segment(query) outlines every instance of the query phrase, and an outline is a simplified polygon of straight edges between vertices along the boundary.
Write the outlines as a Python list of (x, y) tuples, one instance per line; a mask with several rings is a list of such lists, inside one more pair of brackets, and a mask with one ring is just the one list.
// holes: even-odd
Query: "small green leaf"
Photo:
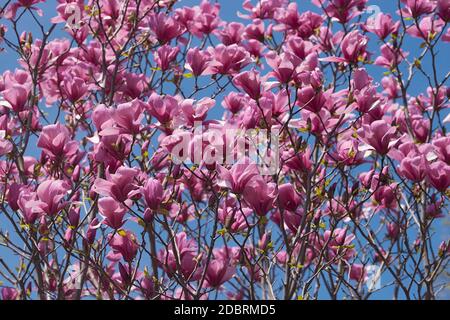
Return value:
[(222, 236), (226, 234), (227, 232), (228, 231), (224, 228), (219, 230), (218, 229), (217, 234), (218, 234)]

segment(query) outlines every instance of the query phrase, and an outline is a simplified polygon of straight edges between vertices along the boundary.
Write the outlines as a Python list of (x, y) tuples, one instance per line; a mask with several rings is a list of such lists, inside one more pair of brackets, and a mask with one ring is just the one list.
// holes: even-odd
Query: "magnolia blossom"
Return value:
[(49, 125), (43, 128), (42, 132), (37, 142), (37, 146), (43, 149), (44, 152), (51, 157), (54, 158), (65, 156), (67, 157), (73, 155), (78, 149), (78, 142), (70, 139), (71, 137), (68, 129), (59, 123), (55, 125)]
[(240, 299), (244, 300), (315, 299), (374, 299), (379, 298), (431, 300), (444, 298), (449, 284), (446, 275), (450, 261), (450, 242), (445, 227), (450, 205), (450, 92), (448, 71), (450, 6), (449, 0), (400, 0), (386, 7), (372, 0), (312, 0), (312, 8), (302, 1), (276, 0), (210, 1), (154, 0), (12, 0), (0, 5), (0, 55), (4, 55), (0, 78), (0, 300), (109, 300)]

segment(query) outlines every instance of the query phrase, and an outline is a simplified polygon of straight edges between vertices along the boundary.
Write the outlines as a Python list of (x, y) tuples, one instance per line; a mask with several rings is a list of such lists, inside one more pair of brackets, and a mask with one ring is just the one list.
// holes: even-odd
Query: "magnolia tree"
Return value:
[[(7, 299), (370, 299), (436, 299), (446, 289), (450, 247), (445, 222), (449, 207), (450, 161), (448, 62), (450, 34), (450, 0), (389, 0), (390, 11), (383, 12), (374, 0), (314, 0), (310, 3), (281, 0), (243, 1), (234, 21), (223, 21), (220, 1), (117, 0), (10, 0), (0, 6), (0, 39), (3, 57), (12, 55), (18, 63), (0, 76), (0, 298)], [(55, 14), (45, 17), (49, 6)]]

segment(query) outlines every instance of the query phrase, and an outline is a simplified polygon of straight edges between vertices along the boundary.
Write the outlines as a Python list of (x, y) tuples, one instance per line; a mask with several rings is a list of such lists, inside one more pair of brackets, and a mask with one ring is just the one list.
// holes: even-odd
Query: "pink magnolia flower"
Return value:
[(179, 112), (179, 108), (178, 101), (174, 97), (170, 96), (161, 96), (155, 93), (153, 93), (150, 97), (148, 101), (148, 109), (151, 115), (157, 119), (160, 123), (164, 125), (168, 125)]
[(228, 259), (212, 259), (209, 263), (207, 267), (205, 279), (206, 279), (205, 287), (217, 288), (232, 278), (236, 272), (236, 268), (232, 265)]
[(3, 300), (16, 300), (19, 296), (19, 292), (17, 289), (10, 287), (3, 287), (1, 290), (2, 301)]
[(359, 282), (363, 282), (367, 281), (367, 272), (365, 266), (361, 264), (357, 264), (355, 263), (350, 266), (349, 274), (349, 278), (352, 280), (358, 281)]
[(215, 100), (206, 97), (198, 101), (191, 99), (186, 99), (181, 102), (180, 106), (182, 119), (177, 119), (183, 121), (185, 125), (192, 126), (197, 122), (202, 122), (206, 119), (208, 111), (215, 105)]
[(295, 190), (292, 184), (287, 183), (278, 187), (278, 203), (279, 207), (283, 210), (293, 211), (294, 212), (302, 202), (301, 198)]
[(41, 207), (44, 212), (51, 216), (53, 216), (65, 207), (67, 203), (66, 201), (62, 201), (65, 196), (70, 189), (70, 185), (66, 181), (60, 180), (46, 180), (39, 185), (36, 192), (39, 199), (42, 204)]
[(96, 216), (90, 223), (86, 232), (85, 239), (85, 240), (88, 244), (92, 244), (94, 243), (97, 231), (101, 224)]
[[(278, 210), (277, 210), (272, 214), (271, 219), (273, 221), (281, 227), (295, 234), (298, 230), (300, 226), (302, 219), (304, 215), (304, 209), (300, 207), (298, 207), (296, 211), (287, 211), (287, 210), (282, 213)], [(282, 223), (284, 219), (284, 226)], [(283, 214), (283, 220), (282, 218), (281, 214), (282, 216)]]
[(234, 92), (230, 92), (229, 94), (224, 97), (222, 104), (223, 107), (228, 110), (233, 114), (235, 114), (242, 110), (244, 106), (248, 104), (248, 98), (246, 98), (245, 94), (241, 93)]
[[(243, 0), (243, 21), (221, 21), (219, 1), (203, 0), (197, 5), (181, 6), (173, 0), (57, 0), (56, 15), (50, 22), (65, 24), (66, 37), (44, 37), (29, 29), (15, 36), (10, 24), (20, 24), (46, 0), (9, 0), (0, 16), (11, 20), (0, 26), (0, 52), (17, 52), (19, 69), (0, 73), (0, 186), (3, 202), (0, 225), (9, 249), (28, 265), (30, 261), (40, 268), (23, 268), (23, 279), (35, 279), (38, 290), (8, 278), (12, 288), (0, 288), (0, 299), (40, 298), (203, 299), (225, 296), (234, 299), (283, 297), (285, 280), (293, 284), (287, 293), (299, 292), (295, 276), (328, 267), (337, 271), (332, 280), (341, 284), (336, 295), (345, 298), (355, 286), (360, 292), (369, 271), (365, 263), (383, 263), (399, 271), (398, 279), (408, 278), (395, 259), (397, 243), (419, 254), (424, 247), (438, 249), (436, 257), (431, 253), (429, 264), (434, 266), (449, 255), (450, 242), (436, 243), (433, 233), (423, 239), (420, 234), (424, 226), (433, 229), (448, 212), (450, 185), (449, 87), (445, 82), (445, 52), (438, 43), (450, 41), (450, 0), (400, 0), (400, 6), (379, 15), (368, 0), (311, 0), (318, 10), (310, 11), (302, 1), (278, 0)], [(273, 174), (262, 171), (252, 152), (266, 145), (259, 138), (270, 139), (279, 166)], [(404, 256), (405, 264), (417, 270), (415, 283), (419, 283), (427, 267)], [(408, 41), (425, 42), (416, 59), (408, 59)], [(94, 258), (71, 262), (70, 250), (79, 250)], [(80, 291), (71, 277), (84, 270), (87, 278)], [(372, 248), (362, 236), (378, 233), (379, 244)], [(415, 285), (406, 295), (429, 298), (429, 292), (414, 294)], [(61, 266), (69, 267), (66, 277), (58, 275)], [(405, 220), (405, 212), (421, 219)], [(265, 285), (267, 271), (274, 285)], [(35, 255), (22, 243), (31, 242)], [(246, 290), (254, 283), (256, 291)]]
[(234, 22), (230, 22), (223, 28), (224, 29), (216, 32), (216, 33), (221, 42), (226, 46), (228, 46), (234, 44), (238, 44), (241, 42), (244, 32), (245, 27), (242, 23)]
[(298, 90), (298, 99), (297, 104), (303, 109), (316, 113), (320, 112), (322, 108), (326, 107), (330, 101), (330, 97), (328, 92), (323, 92), (315, 89), (311, 86), (307, 86)]
[(117, 170), (122, 164), (122, 161), (125, 160), (131, 151), (132, 138), (130, 135), (118, 134), (108, 135), (102, 137), (100, 141), (95, 144), (93, 152), (92, 152), (94, 160), (103, 163), (106, 168), (110, 168), (111, 171)]
[(366, 143), (371, 146), (371, 148), (378, 152), (379, 154), (383, 155), (387, 154), (392, 147), (397, 143), (396, 136), (396, 128), (391, 126), (384, 120), (378, 120), (371, 123), (370, 125), (366, 124), (362, 125), (362, 128), (357, 132), (362, 139)]
[(119, 282), (121, 286), (122, 284), (125, 288), (130, 285), (132, 275), (133, 271), (130, 265), (124, 265), (119, 261), (118, 260), (118, 265), (119, 273), (114, 275), (113, 274), (113, 279)]
[(82, 0), (57, 0), (59, 4), (56, 7), (56, 11), (58, 14), (57, 16), (52, 18), (51, 21), (52, 23), (71, 22), (69, 18), (72, 18), (75, 11), (75, 10), (79, 10), (80, 16), (82, 16), (84, 12), (84, 1)]
[(153, 210), (157, 210), (160, 206), (163, 200), (164, 196), (164, 192), (163, 187), (160, 181), (156, 179), (152, 178), (151, 178), (146, 181), (145, 185), (141, 189), (141, 193), (143, 194), (145, 202), (150, 209)]
[(239, 261), (241, 252), (241, 248), (237, 246), (231, 246), (227, 245), (222, 247), (216, 248), (213, 251), (213, 256), (217, 259), (228, 260), (233, 264), (237, 264)]
[(34, 6), (35, 5), (46, 1), (44, 0), (15, 0), (7, 7), (4, 16), (7, 19), (15, 19), (17, 10), (23, 7), (24, 8), (30, 9), (35, 11), (41, 16), (43, 15), (43, 11), (39, 8)]
[(324, 245), (328, 243), (327, 250), (328, 248), (328, 259), (333, 259), (338, 256), (342, 255), (345, 260), (349, 260), (355, 255), (355, 251), (352, 247), (352, 241), (356, 238), (354, 234), (348, 234), (347, 228), (336, 228), (333, 232), (326, 230), (323, 235), (323, 240), (321, 240)]
[[(161, 146), (164, 150), (168, 152), (180, 163), (188, 159), (192, 156), (192, 150), (191, 145), (194, 145), (193, 140), (195, 138), (192, 133), (184, 130), (176, 129), (169, 135), (163, 138), (161, 142)], [(203, 146), (201, 136), (197, 134), (197, 139), (199, 139), (200, 145)]]
[(377, 57), (374, 62), (375, 65), (377, 65), (385, 67), (389, 69), (396, 67), (401, 62), (408, 56), (408, 53), (406, 53), (401, 50), (394, 49), (391, 45), (387, 44), (385, 44), (381, 46), (381, 56)]
[(314, 35), (315, 35), (316, 31), (322, 26), (323, 21), (324, 21), (322, 16), (316, 13), (310, 11), (306, 11), (301, 14), (300, 17), (301, 24), (299, 29), (297, 30), (297, 34), (304, 39), (307, 39)]
[(433, 20), (433, 17), (427, 16), (422, 19), (419, 23), (419, 26), (414, 25), (407, 29), (407, 33), (414, 37), (421, 38), (427, 41), (431, 38), (434, 38), (436, 34), (438, 34), (442, 29), (445, 23), (440, 19)]
[(251, 62), (250, 54), (244, 49), (238, 45), (234, 44), (227, 46), (221, 44), (213, 48), (209, 48), (209, 51), (213, 57), (214, 61), (213, 72), (219, 74), (230, 74), (232, 75), (237, 73)]
[(102, 198), (98, 201), (98, 206), (100, 214), (104, 217), (103, 223), (116, 230), (121, 228), (125, 222), (123, 218), (127, 210), (117, 201), (110, 197), (106, 197)]
[(342, 163), (346, 165), (354, 165), (362, 163), (363, 159), (363, 153), (359, 151), (359, 144), (356, 139), (348, 138), (348, 140), (342, 140), (338, 142), (336, 149), (336, 159)]
[(344, 199), (332, 199), (329, 206), (324, 210), (323, 215), (331, 215), (334, 217), (345, 218), (344, 222), (353, 218), (360, 218), (362, 215), (362, 209), (355, 201), (351, 201), (347, 206), (342, 204), (346, 201), (341, 201)]
[(310, 11), (307, 11), (300, 14), (298, 10), (297, 3), (291, 2), (288, 6), (284, 8), (280, 8), (275, 11), (274, 19), (279, 23), (274, 26), (273, 30), (278, 31), (285, 31), (290, 34), (296, 34), (301, 37), (305, 39), (309, 37), (314, 34), (315, 30), (320, 27), (323, 21), (322, 17), (319, 15)]
[(157, 63), (158, 67), (160, 67), (162, 71), (165, 71), (169, 69), (172, 62), (175, 61), (176, 57), (179, 52), (179, 47), (172, 47), (166, 44), (158, 48), (154, 55), (155, 62)]
[[(20, 193), (23, 190), (27, 188), (23, 185), (14, 182), (10, 184), (9, 185), (7, 189), (6, 199), (8, 203), (12, 210), (16, 211), (19, 210), (18, 201)], [(30, 192), (26, 192), (27, 195)]]
[(430, 184), (438, 190), (438, 191), (445, 192), (450, 185), (450, 166), (442, 161), (438, 160), (430, 165), (427, 165), (427, 178)]
[[(185, 232), (181, 232), (176, 235), (174, 240), (177, 247), (177, 249), (173, 247), (172, 243), (169, 244), (167, 250), (161, 250), (158, 254), (158, 260), (165, 270), (172, 274), (178, 270), (175, 254), (177, 254), (180, 261), (182, 274), (185, 280), (192, 281), (198, 280), (201, 275), (200, 262), (201, 257), (198, 256), (196, 241), (188, 238)], [(174, 251), (177, 250), (177, 253)]]
[(12, 86), (1, 92), (5, 100), (2, 104), (10, 108), (17, 113), (23, 111), (27, 105), (30, 92), (28, 86), (21, 84), (13, 84)]
[(395, 99), (399, 96), (400, 86), (397, 81), (393, 76), (388, 76), (390, 77), (383, 77), (381, 81), (381, 85), (383, 86), (384, 91), (389, 99)]
[[(325, 9), (326, 13), (331, 16), (337, 19), (340, 23), (345, 23), (349, 21), (356, 16), (362, 11), (367, 0), (330, 0), (329, 4)], [(317, 6), (321, 7), (323, 1), (319, 0), (313, 0), (312, 2)]]
[(69, 226), (66, 230), (64, 234), (64, 244), (65, 246), (70, 248), (72, 244), (72, 240), (74, 239), (75, 233), (73, 227), (71, 227)]
[(101, 131), (100, 135), (116, 134), (120, 133), (124, 133), (134, 135), (138, 134), (140, 132), (141, 122), (144, 116), (143, 112), (144, 106), (142, 102), (136, 99), (132, 101), (127, 103), (119, 104), (116, 109), (115, 109), (109, 113), (114, 123), (116, 128), (106, 128)]
[(218, 218), (219, 220), (227, 230), (227, 231), (231, 233), (235, 233), (243, 231), (249, 228), (249, 221), (252, 211), (250, 208), (245, 208), (240, 209), (239, 204), (235, 199), (231, 198), (225, 201), (218, 209)]
[(101, 178), (97, 178), (94, 183), (93, 187), (93, 191), (101, 195), (111, 197), (117, 201), (122, 202), (126, 201), (129, 197), (132, 191), (136, 190), (136, 187), (134, 179), (138, 173), (137, 169), (122, 166), (118, 168), (114, 174), (109, 173), (109, 171), (106, 171), (106, 180)]
[(192, 48), (188, 50), (186, 57), (186, 63), (185, 67), (192, 72), (192, 74), (196, 77), (203, 75), (210, 75), (215, 73), (215, 68), (216, 64), (213, 60), (213, 57), (210, 52), (206, 51), (202, 51), (198, 48)]
[(275, 31), (283, 31), (298, 30), (301, 25), (300, 18), (300, 14), (298, 11), (297, 3), (292, 2), (286, 7), (278, 8), (275, 12), (274, 19), (279, 23), (275, 27)]
[(320, 59), (323, 61), (334, 62), (343, 62), (351, 64), (356, 64), (360, 61), (366, 61), (369, 56), (368, 52), (366, 51), (368, 42), (368, 38), (362, 35), (357, 29), (348, 33), (343, 39), (341, 43), (341, 48), (343, 57), (334, 57), (334, 56)]
[(86, 94), (88, 90), (88, 86), (86, 84), (86, 80), (79, 77), (70, 75), (66, 75), (63, 80), (61, 85), (64, 96), (63, 97), (67, 99), (71, 102), (74, 103), (82, 99)]
[(442, 20), (446, 22), (450, 22), (450, 1), (448, 0), (437, 0), (437, 12), (439, 16)]
[(363, 187), (372, 191), (374, 191), (377, 187), (380, 181), (380, 177), (381, 175), (381, 179), (386, 178), (388, 167), (385, 167), (381, 173), (376, 173), (374, 169), (372, 169), (368, 171), (363, 172), (358, 176), (359, 180), (363, 186)]
[(257, 182), (249, 185), (245, 188), (243, 196), (245, 200), (250, 206), (258, 216), (263, 216), (267, 214), (273, 207), (274, 201), (276, 197), (276, 189), (273, 183), (268, 184), (261, 180), (257, 180)]
[(78, 141), (72, 140), (68, 128), (59, 123), (51, 125), (48, 125), (43, 128), (41, 133), (37, 142), (37, 146), (43, 149), (43, 152), (51, 158), (54, 159), (60, 159), (63, 157), (69, 157), (73, 155), (77, 152), (78, 148)]
[(248, 40), (255, 40), (259, 42), (263, 42), (265, 38), (265, 28), (263, 20), (259, 19), (254, 19), (251, 24), (249, 24), (245, 27), (244, 38)]
[(285, 84), (290, 82), (297, 74), (297, 66), (301, 63), (301, 59), (294, 55), (287, 52), (283, 53), (280, 55), (276, 54), (276, 52), (272, 51), (266, 55), (266, 59), (268, 64), (273, 70), (271, 74), (278, 79), (280, 83)]
[(416, 155), (414, 156), (406, 157), (402, 160), (400, 164), (399, 171), (403, 176), (410, 180), (414, 182), (420, 182), (425, 178), (426, 174), (426, 160), (425, 156), (421, 155)]
[(379, 208), (381, 208), (392, 209), (397, 207), (397, 183), (393, 183), (389, 185), (384, 185), (378, 186), (375, 190), (373, 197), (375, 204), (379, 206)]
[(444, 136), (446, 137), (441, 137), (434, 140), (433, 141), (432, 143), (437, 152), (437, 155), (439, 159), (450, 165), (450, 137), (448, 136)]
[(401, 2), (405, 4), (405, 8), (402, 8), (402, 13), (407, 17), (411, 17), (416, 18), (420, 16), (420, 15), (427, 14), (432, 12), (434, 8), (434, 5), (432, 1), (426, 0), (401, 0)]
[(104, 104), (100, 104), (96, 106), (91, 115), (92, 121), (98, 131), (101, 131), (103, 128), (112, 126), (113, 122), (111, 118), (112, 114), (112, 110), (105, 105)]
[[(321, 108), (319, 112), (314, 112), (305, 108), (301, 110), (301, 120), (293, 121), (292, 126), (301, 130), (310, 132), (319, 135), (319, 136), (324, 135), (335, 127), (339, 120), (334, 116), (330, 112), (327, 108)], [(327, 100), (327, 106), (334, 106), (329, 103), (333, 101), (330, 96)], [(325, 94), (329, 95), (330, 91)]]
[(367, 23), (361, 26), (366, 30), (375, 34), (381, 39), (383, 40), (391, 34), (397, 34), (400, 24), (400, 20), (394, 23), (390, 14), (386, 14), (380, 13), (375, 16), (368, 19)]
[(419, 95), (419, 100), (422, 100), (440, 110), (441, 110), (441, 108), (446, 106), (446, 97), (449, 96), (450, 92), (450, 87), (442, 86), (441, 86), (437, 92), (436, 94), (434, 88), (428, 87), (426, 91), (427, 91), (427, 97), (423, 97), (423, 95)]
[(245, 0), (242, 5), (245, 10), (249, 12), (249, 14), (238, 13), (238, 17), (239, 16), (244, 19), (252, 19), (256, 18), (263, 19), (272, 19), (277, 9), (287, 6), (289, 0), (266, 0), (258, 1), (254, 7), (250, 0)]
[(148, 91), (148, 83), (145, 74), (138, 74), (127, 72), (121, 75), (117, 78), (122, 80), (117, 89), (119, 93), (126, 97), (130, 99), (136, 99), (140, 98), (144, 95), (147, 95)]
[(175, 9), (174, 12), (174, 17), (187, 31), (188, 32), (194, 35), (199, 38), (203, 37), (202, 36), (198, 29), (198, 25), (195, 22), (195, 21), (201, 13), (200, 7), (196, 6), (192, 7), (184, 6), (185, 7)]
[(265, 92), (260, 102), (262, 109), (266, 109), (265, 115), (267, 123), (272, 123), (270, 116), (281, 119), (287, 114), (289, 109), (288, 106), (288, 102), (289, 100), (286, 91), (281, 91), (275, 94), (269, 91), (270, 92)]
[(69, 223), (70, 226), (74, 227), (74, 228), (78, 226), (80, 218), (80, 207), (76, 208), (74, 208), (70, 209), (67, 216)]
[(307, 40), (303, 40), (302, 38), (295, 36), (290, 36), (287, 40), (284, 46), (284, 51), (293, 54), (302, 60), (305, 60), (307, 56), (308, 56), (315, 51), (313, 50), (317, 47), (311, 42)]
[(227, 169), (218, 163), (216, 167), (218, 174), (218, 181), (217, 183), (220, 187), (230, 189), (230, 191), (236, 194), (241, 194), (245, 189), (249, 183), (254, 183), (256, 180), (261, 179), (257, 165), (249, 160), (248, 158), (244, 158), (244, 159), (234, 164), (231, 169)]
[(437, 198), (435, 194), (434, 196), (433, 194), (431, 204), (427, 205), (425, 211), (426, 217), (431, 219), (434, 218), (441, 218), (446, 216), (442, 213), (443, 203), (445, 202), (442, 200), (437, 200)]
[(285, 165), (289, 168), (294, 170), (298, 170), (302, 172), (307, 172), (311, 169), (313, 164), (311, 160), (311, 151), (309, 147), (305, 149), (307, 150), (296, 152), (292, 149), (287, 150), (283, 152), (283, 158)]
[(37, 194), (28, 190), (22, 190), (18, 196), (17, 205), (21, 212), (21, 215), (25, 224), (31, 225), (35, 223), (35, 222), (40, 216), (44, 212), (42, 206), (43, 208), (43, 203), (37, 199)]
[(110, 237), (109, 243), (112, 248), (116, 252), (120, 253), (123, 259), (127, 262), (131, 263), (135, 257), (139, 248), (139, 244), (135, 235), (130, 231), (126, 231), (122, 230), (117, 233), (114, 236)]
[(354, 98), (356, 101), (358, 111), (363, 113), (368, 112), (373, 109), (374, 105), (380, 99), (377, 95), (376, 88), (372, 84), (372, 78), (368, 76), (368, 75), (365, 69), (357, 69), (354, 71), (352, 83), (354, 88), (353, 92)]
[(424, 144), (427, 140), (430, 129), (430, 124), (429, 120), (424, 118), (423, 116), (418, 114), (419, 115), (413, 115), (411, 118), (411, 124), (416, 140)]
[(140, 286), (140, 290), (142, 290), (144, 297), (148, 299), (152, 299), (155, 295), (156, 293), (155, 286), (155, 282), (153, 278), (146, 274), (145, 273), (139, 281)]
[(397, 240), (400, 232), (400, 226), (397, 224), (399, 223), (391, 222), (389, 224), (388, 222), (386, 226), (387, 232), (387, 237), (392, 240)]
[(202, 1), (199, 7), (199, 13), (194, 22), (195, 27), (201, 38), (204, 35), (208, 35), (214, 32), (222, 23), (219, 16), (220, 4), (218, 3), (212, 3), (208, 1)]
[(4, 130), (2, 135), (2, 131), (0, 131), (0, 156), (2, 156), (9, 153), (13, 150), (13, 146), (11, 142), (5, 139), (4, 138)]
[(170, 16), (165, 13), (161, 12), (159, 13), (153, 13), (148, 16), (148, 24), (149, 28), (152, 32), (157, 40), (161, 43), (164, 44), (177, 37), (183, 33), (183, 27), (174, 19)]
[[(239, 120), (240, 119), (245, 129), (255, 129), (262, 120), (264, 118), (270, 126), (271, 120), (271, 116), (270, 111), (267, 107), (263, 108), (263, 107), (260, 108), (251, 100), (248, 107), (244, 109), (239, 116)], [(261, 102), (260, 105), (261, 107)]]
[(240, 88), (246, 93), (248, 94), (251, 99), (258, 101), (261, 96), (261, 79), (259, 73), (254, 70), (249, 71), (245, 71), (237, 75), (233, 79), (233, 83)]

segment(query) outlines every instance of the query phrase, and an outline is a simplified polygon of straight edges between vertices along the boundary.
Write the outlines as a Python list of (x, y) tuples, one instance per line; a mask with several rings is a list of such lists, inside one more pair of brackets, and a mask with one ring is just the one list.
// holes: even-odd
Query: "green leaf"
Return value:
[(218, 234), (222, 236), (226, 234), (227, 232), (228, 231), (224, 228), (219, 230), (218, 229), (217, 234)]

